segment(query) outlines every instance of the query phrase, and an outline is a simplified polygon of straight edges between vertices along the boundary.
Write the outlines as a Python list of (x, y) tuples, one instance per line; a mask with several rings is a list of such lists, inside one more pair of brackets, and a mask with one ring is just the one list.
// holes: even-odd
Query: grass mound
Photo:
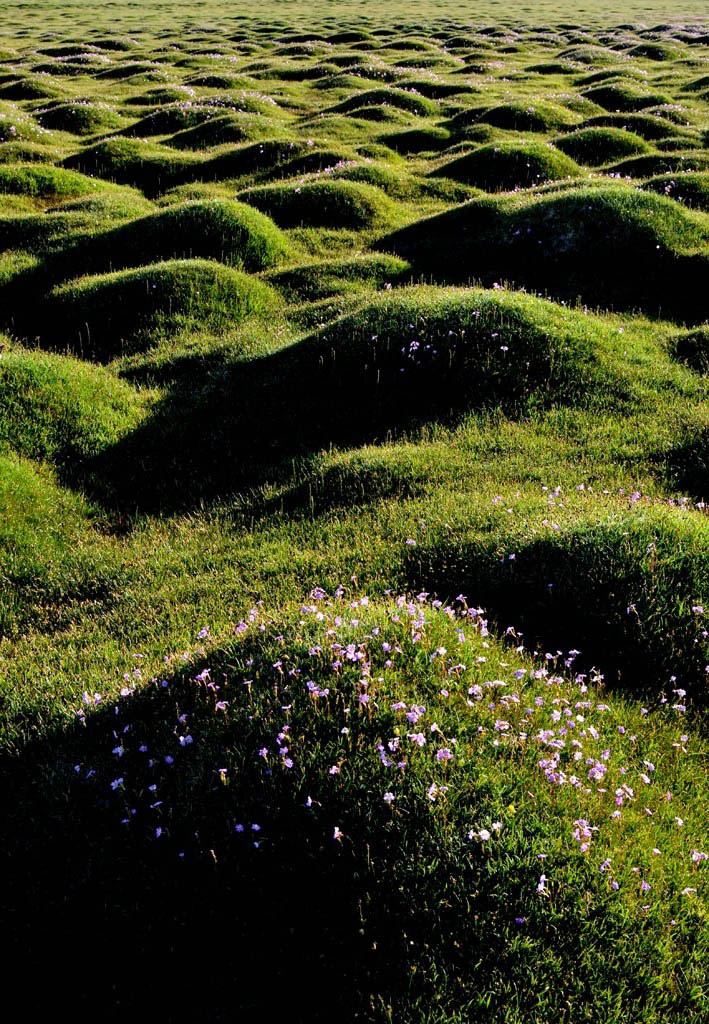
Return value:
[(527, 72), (543, 75), (570, 75), (578, 73), (578, 67), (572, 62), (559, 60), (553, 61), (544, 61), (529, 66), (524, 69)]
[(0, 578), (0, 637), (17, 637), (31, 625), (50, 630), (62, 625), (63, 608), (70, 602), (76, 602), (86, 610), (100, 607), (110, 600), (122, 580), (122, 572), (112, 551), (98, 543), (98, 538), (87, 526), (86, 508), (77, 496), (58, 487), (50, 472), (12, 454), (2, 453), (0, 457), (0, 504), (4, 511), (0, 525), (0, 552), (3, 568)]
[[(679, 1019), (687, 1006), (699, 1007), (704, 951), (701, 918), (706, 888), (703, 864), (695, 862), (706, 783), (690, 752), (703, 753), (701, 741), (677, 738), (685, 728), (681, 712), (651, 706), (647, 714), (573, 675), (573, 667), (532, 658), (490, 636), (482, 613), (464, 602), (438, 607), (421, 596), (382, 601), (358, 593), (329, 597), (318, 587), (295, 613), (270, 619), (256, 605), (245, 615), (236, 640), (137, 692), (131, 682), (104, 708), (88, 692), (77, 712), (86, 725), (68, 736), (72, 758), (51, 773), (31, 805), (34, 819), (61, 794), (83, 831), (77, 854), (51, 816), (35, 866), (11, 860), (19, 888), (31, 870), (41, 879), (60, 877), (72, 897), (90, 866), (94, 878), (114, 847), (110, 873), (124, 883), (139, 864), (141, 884), (132, 883), (136, 920), (128, 923), (117, 899), (102, 901), (111, 958), (121, 948), (132, 978), (163, 977), (163, 962), (187, 970), (215, 970), (214, 999), (260, 1006), (269, 984), (288, 990), (294, 1019), (328, 1020), (328, 1013), (370, 1015), (372, 990), (399, 1021), (473, 1019), (484, 1024), (560, 1012), (562, 997), (555, 998), (561, 961), (575, 964), (565, 981), (563, 999), (579, 1003), (602, 987), (610, 1004), (637, 992), (649, 1014)], [(90, 931), (95, 904), (71, 898), (70, 934)], [(168, 990), (169, 1003), (198, 1016), (199, 995)], [(230, 927), (230, 943), (205, 952), (201, 935)], [(693, 997), (680, 987), (658, 992), (657, 973), (683, 978)], [(53, 929), (58, 915), (41, 887), (39, 897)], [(177, 925), (163, 911), (177, 902), (182, 910)]]
[(136, 40), (128, 37), (111, 35), (109, 36), (101, 36), (93, 39), (93, 44), (97, 49), (106, 50), (110, 52), (129, 52), (140, 47), (140, 43)]
[(301, 185), (270, 185), (241, 192), (238, 198), (267, 214), (281, 227), (288, 228), (303, 226), (360, 229), (381, 226), (390, 222), (395, 208), (390, 200), (376, 187), (358, 182), (339, 180), (308, 183)]
[(36, 142), (20, 140), (0, 142), (0, 164), (21, 163), (52, 163), (56, 158), (56, 151), (52, 147)]
[(7, 164), (0, 166), (0, 193), (20, 195), (41, 199), (53, 199), (62, 197), (87, 195), (107, 190), (105, 183), (96, 181), (81, 173), (57, 167), (36, 163), (27, 165)]
[(177, 132), (169, 139), (165, 140), (165, 144), (178, 149), (187, 149), (200, 150), (222, 145), (249, 142), (268, 137), (273, 131), (273, 125), (260, 116), (232, 114), (221, 114), (194, 126)]
[[(419, 270), (436, 275), (438, 279), (459, 281), (478, 276), (485, 281), (513, 280), (518, 284), (545, 290), (602, 306), (637, 307), (703, 320), (707, 312), (701, 282), (706, 279), (709, 223), (703, 214), (688, 211), (668, 199), (621, 186), (611, 185), (592, 189), (573, 189), (536, 198), (476, 199), (460, 207), (409, 226), (379, 241), (379, 247), (408, 259)], [(456, 238), (456, 246), (450, 247), (450, 237)]]
[[(678, 700), (671, 690), (675, 685), (688, 693), (691, 701), (707, 707), (709, 696), (705, 671), (709, 656), (704, 607), (709, 604), (709, 529), (702, 515), (641, 500), (636, 508), (598, 519), (594, 512), (588, 519), (535, 530), (533, 536), (508, 536), (504, 551), (459, 548), (433, 554), (429, 576), (425, 567), (422, 576), (427, 586), (444, 595), (477, 586), (480, 599), (501, 623), (514, 623), (530, 645), (580, 648), (585, 666), (593, 666), (606, 675), (607, 681), (638, 692), (651, 701), (663, 696)], [(414, 559), (425, 565), (429, 554), (414, 552)], [(654, 693), (647, 680), (660, 681)], [(446, 569), (433, 565), (439, 556)]]
[(203, 161), (199, 166), (198, 172), (194, 176), (202, 180), (216, 180), (228, 178), (234, 178), (259, 172), (272, 171), (291, 160), (308, 153), (312, 146), (305, 142), (288, 139), (268, 139), (263, 141), (233, 148)]
[(633, 112), (671, 102), (665, 94), (655, 93), (644, 89), (632, 82), (619, 82), (593, 87), (584, 91), (583, 96), (608, 111)]
[(3, 354), (0, 364), (0, 446), (11, 448), (20, 455), (33, 459), (48, 460), (66, 469), (75, 470), (138, 423), (142, 404), (133, 390), (103, 369), (63, 356), (46, 353), (13, 349)]
[(555, 139), (553, 144), (560, 150), (579, 163), (590, 166), (597, 166), (630, 156), (648, 152), (649, 146), (641, 136), (619, 128), (599, 126), (581, 129)]
[(263, 183), (276, 179), (294, 178), (325, 171), (330, 175), (335, 168), (351, 162), (353, 155), (351, 150), (330, 148), (323, 148), (314, 145), (308, 147), (306, 152), (292, 157), (263, 170), (258, 173), (258, 182)]
[(641, 187), (645, 190), (668, 196), (675, 200), (680, 202), (689, 207), (709, 213), (709, 172), (682, 172), (677, 174), (664, 174), (644, 182)]
[(348, 160), (348, 165), (332, 172), (332, 177), (338, 180), (345, 180), (359, 182), (374, 186), (394, 199), (408, 200), (426, 193), (427, 185), (419, 179), (415, 179), (403, 173), (400, 169), (371, 162), (361, 163), (353, 163)]
[(438, 111), (438, 107), (435, 102), (421, 95), (401, 89), (389, 88), (385, 89), (373, 89), (357, 93), (353, 96), (330, 108), (331, 112), (349, 113), (371, 106), (382, 107), (393, 107), (418, 116), (425, 117), (435, 115)]
[(374, 287), (380, 288), (398, 283), (408, 277), (410, 269), (406, 262), (390, 256), (370, 254), (358, 258), (336, 259), (269, 273), (268, 280), (289, 298), (304, 301), (315, 301), (348, 291), (357, 286)]
[(212, 259), (246, 271), (258, 271), (275, 265), (290, 253), (292, 247), (270, 218), (244, 203), (227, 200), (204, 200), (177, 204), (122, 226), (97, 239), (89, 252), (89, 261), (98, 257), (104, 265), (123, 267), (176, 258), (196, 257)]
[[(358, 107), (351, 110), (348, 115), (351, 119), (392, 127), (397, 126), (402, 127), (410, 123), (410, 117), (402, 110), (391, 105), (381, 104)], [(343, 115), (337, 115), (341, 121)], [(352, 127), (348, 125), (348, 134)]]
[(576, 86), (591, 86), (610, 81), (626, 81), (633, 80), (639, 82), (645, 81), (645, 76), (641, 70), (630, 67), (624, 67), (620, 70), (617, 66), (600, 70), (583, 76), (575, 81)]
[(694, 152), (678, 154), (649, 154), (630, 158), (612, 165), (606, 170), (624, 177), (641, 178), (658, 175), (668, 172), (702, 171), (709, 168), (709, 154)]
[(195, 89), (184, 84), (164, 86), (150, 89), (126, 99), (127, 104), (138, 106), (157, 106), (164, 104), (194, 101), (196, 94)]
[(577, 123), (578, 119), (572, 112), (563, 106), (542, 100), (529, 103), (511, 102), (500, 104), (478, 112), (463, 112), (453, 119), (452, 126), (458, 128), (474, 122), (481, 122), (501, 129), (534, 132), (546, 132), (562, 129)]
[(582, 172), (575, 161), (549, 144), (535, 141), (527, 142), (504, 142), (483, 146), (439, 167), (433, 174), (449, 178), (479, 187), (489, 192), (512, 190), (516, 188), (525, 188), (548, 181), (576, 176)]
[(580, 131), (589, 128), (608, 127), (630, 132), (649, 141), (655, 141), (665, 139), (673, 136), (682, 137), (682, 131), (669, 123), (664, 119), (651, 114), (636, 113), (620, 114), (622, 113), (599, 115), (589, 118), (579, 125)]
[(190, 78), (187, 84), (191, 88), (201, 88), (213, 90), (225, 90), (242, 89), (248, 86), (248, 80), (241, 76), (231, 75), (227, 74), (205, 73)]
[(84, 215), (93, 227), (102, 228), (112, 221), (124, 221), (143, 216), (154, 209), (153, 204), (138, 191), (122, 186), (81, 197), (65, 199), (50, 208), (47, 215), (49, 220), (56, 215), (68, 213), (78, 213)]
[(405, 155), (424, 152), (438, 151), (444, 149), (449, 143), (451, 138), (450, 134), (446, 129), (437, 127), (417, 128), (386, 134), (380, 137), (381, 142), (396, 152)]
[(687, 92), (702, 92), (709, 89), (709, 74), (705, 74), (696, 79), (693, 80), (682, 87), (682, 91)]
[(149, 82), (164, 81), (168, 78), (165, 70), (159, 64), (148, 61), (131, 62), (116, 64), (100, 72), (96, 76), (97, 80), (118, 81), (123, 81), (131, 79)]
[(658, 177), (643, 182), (640, 187), (647, 191), (653, 191), (661, 196), (667, 196), (686, 206), (709, 213), (709, 172), (705, 171), (696, 173), (662, 174)]
[(218, 108), (207, 106), (202, 106), (194, 102), (184, 102), (173, 105), (163, 106), (146, 115), (123, 130), (122, 134), (127, 137), (138, 138), (172, 134), (182, 130), (196, 127), (204, 124), (216, 116)]
[[(135, 503), (137, 485), (142, 507), (154, 509), (182, 506), (199, 479), (200, 493), (225, 496), (242, 486), (252, 486), (276, 466), (292, 466), (292, 460), (334, 443), (357, 444), (401, 433), (436, 419), (454, 423), (473, 409), (501, 408), (512, 417), (551, 405), (583, 402), (593, 379), (606, 389), (614, 385), (598, 354), (604, 335), (590, 319), (534, 297), (494, 291), (418, 287), (388, 292), (364, 308), (338, 320), (300, 342), (262, 358), (228, 367), (199, 393), (175, 395), (156, 410), (152, 419), (103, 458), (94, 471), (111, 484), (115, 502)], [(284, 290), (309, 284), (283, 273)], [(326, 270), (323, 266), (312, 275), (316, 285)], [(260, 438), (256, 456), (253, 439)]]
[(25, 78), (5, 84), (0, 86), (0, 99), (19, 101), (26, 101), (52, 99), (59, 95), (58, 89), (47, 81), (46, 76), (39, 76), (35, 78)]
[(104, 275), (84, 277), (60, 286), (53, 291), (48, 302), (45, 342), (55, 347), (66, 344), (76, 353), (101, 360), (109, 359), (122, 352), (136, 351), (146, 347), (156, 337), (170, 335), (189, 328), (218, 332), (234, 326), (250, 315), (271, 313), (280, 306), (277, 295), (269, 286), (236, 270), (205, 260), (190, 259), (170, 261)]
[(556, 56), (560, 59), (588, 66), (608, 66), (619, 62), (622, 58), (617, 53), (605, 46), (590, 44), (579, 44), (564, 49)]
[(632, 47), (627, 51), (629, 56), (634, 57), (639, 57), (661, 62), (674, 61), (680, 56), (680, 52), (678, 48), (664, 43), (649, 41), (645, 41)]
[[(69, 255), (75, 245), (91, 228), (91, 220), (76, 213), (56, 213), (51, 216), (34, 212), (27, 214), (16, 214), (0, 218), (0, 247), (6, 251), (22, 251), (31, 252), (34, 258), (46, 257), (49, 253), (55, 253), (58, 257), (70, 259)], [(6, 306), (2, 312), (4, 324), (11, 324), (15, 310), (11, 312)], [(37, 299), (37, 294), (25, 296), (30, 302)]]
[[(18, 316), (21, 321), (36, 308), (36, 300), (45, 289), (46, 280), (60, 280), (82, 271), (82, 257), (96, 232), (102, 232), (119, 222), (143, 215), (151, 208), (151, 204), (137, 193), (117, 188), (115, 192), (100, 193), (56, 202), (43, 212), (37, 213), (36, 203), (24, 196), (8, 196), (7, 199), (22, 200), (31, 207), (27, 212), (13, 211), (14, 215), (1, 218), (0, 247), (5, 249), (25, 250), (45, 259), (44, 267), (21, 299), (16, 295), (22, 309), (3, 309), (6, 323)], [(14, 302), (10, 301), (9, 306), (14, 308)], [(92, 255), (97, 251), (94, 245)]]
[(36, 113), (35, 118), (45, 129), (62, 131), (81, 136), (92, 135), (121, 128), (124, 124), (124, 119), (111, 107), (105, 104), (81, 101), (60, 103)]
[(194, 165), (194, 160), (159, 146), (130, 139), (114, 137), (94, 144), (63, 160), (63, 166), (90, 175), (139, 188), (148, 196), (154, 196), (182, 181), (185, 175)]
[(33, 118), (22, 112), (15, 110), (0, 109), (0, 143), (15, 143), (20, 142), (41, 144), (48, 141), (49, 133), (38, 124)]
[(566, 315), (555, 305), (530, 297), (472, 289), (445, 289), (417, 287), (392, 294), (323, 330), (310, 344), (347, 381), (359, 376), (363, 393), (373, 386), (388, 417), (397, 405), (403, 422), (432, 414), (432, 410), (459, 410), (482, 404), (503, 403), (509, 410), (539, 401), (575, 400), (580, 380), (589, 372), (594, 359), (592, 341), (579, 320)]

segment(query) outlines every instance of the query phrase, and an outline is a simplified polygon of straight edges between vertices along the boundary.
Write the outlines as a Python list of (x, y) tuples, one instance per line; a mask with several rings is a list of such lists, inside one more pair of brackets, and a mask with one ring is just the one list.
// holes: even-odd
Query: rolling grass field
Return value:
[(5, 3), (0, 11), (0, 662), (1, 908), (8, 987), (32, 1021), (60, 1011), (70, 1020), (355, 1022), (409, 1024), (701, 1024), (709, 1018), (709, 741), (709, 26), (704, 3), (550, 4), (278, 3)]

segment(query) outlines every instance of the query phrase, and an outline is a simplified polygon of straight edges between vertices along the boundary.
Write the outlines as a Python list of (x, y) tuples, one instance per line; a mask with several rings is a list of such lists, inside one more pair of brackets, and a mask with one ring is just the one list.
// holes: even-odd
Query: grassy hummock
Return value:
[[(681, 316), (702, 318), (706, 310), (700, 283), (707, 274), (706, 244), (709, 237), (709, 222), (703, 214), (691, 212), (664, 196), (643, 193), (619, 185), (552, 191), (539, 197), (523, 196), (501, 200), (476, 199), (455, 209), (420, 222), (380, 240), (381, 249), (399, 254), (421, 269), (444, 279), (482, 278), (486, 282), (505, 280), (529, 287), (553, 288), (557, 295), (583, 298), (586, 303), (631, 308), (665, 309)], [(447, 238), (453, 232), (458, 244), (452, 249)]]
[(253, 314), (264, 315), (278, 308), (278, 298), (273, 290), (253, 277), (208, 260), (186, 259), (168, 261), (134, 269), (76, 279), (58, 287), (50, 294), (47, 314), (46, 341), (53, 347), (67, 345), (73, 352), (102, 361), (122, 352), (150, 343), (152, 334), (163, 335), (200, 327), (216, 332), (224, 330)]
[(434, 174), (455, 179), (491, 192), (526, 188), (546, 182), (580, 175), (581, 170), (575, 161), (548, 144), (534, 142), (524, 143), (507, 142), (483, 146), (448, 163), (442, 164)]

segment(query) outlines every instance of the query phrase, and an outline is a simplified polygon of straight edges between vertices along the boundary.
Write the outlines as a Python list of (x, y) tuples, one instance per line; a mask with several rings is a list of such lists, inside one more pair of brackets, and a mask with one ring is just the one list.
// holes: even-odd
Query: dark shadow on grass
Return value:
[[(4, 966), (14, 981), (41, 976), (42, 984), (23, 985), (22, 1002), (28, 1016), (47, 1011), (69, 984), (73, 1021), (101, 1018), (196, 1022), (270, 1019), (280, 1001), (287, 1000), (289, 1019), (298, 1022), (368, 1019), (370, 993), (393, 1001), (412, 987), (431, 986), (424, 971), (411, 976), (409, 962), (425, 963), (431, 946), (461, 971), (471, 948), (452, 940), (458, 907), (445, 904), (446, 886), (455, 892), (456, 874), (468, 870), (478, 912), (483, 919), (488, 897), (483, 861), (448, 863), (413, 896), (420, 865), (447, 858), (438, 851), (424, 792), (394, 829), (387, 805), (370, 795), (381, 782), (379, 760), (372, 756), (347, 787), (326, 785), (328, 746), (339, 744), (340, 715), (313, 716), (307, 695), (290, 717), (296, 734), (302, 714), (308, 749), (298, 748), (304, 771), (287, 772), (257, 754), (268, 730), (283, 720), (282, 697), (269, 684), (259, 691), (259, 647), (248, 643), (244, 650), (216, 657), (211, 677), (221, 687), (217, 694), (198, 665), (89, 712), (86, 724), (59, 728), (0, 765), (5, 790), (2, 918), (14, 941)], [(248, 654), (256, 657), (254, 695), (240, 682)], [(217, 696), (229, 700), (228, 715), (214, 708)], [(503, 956), (491, 937), (484, 956)], [(334, 840), (333, 821), (341, 826), (347, 840)], [(311, 790), (328, 801), (307, 806)], [(228, 764), (228, 785), (221, 782), (219, 768)], [(375, 734), (362, 737), (371, 748)]]
[(593, 667), (602, 673), (606, 684), (653, 703), (665, 693), (675, 703), (672, 687), (684, 687), (695, 706), (704, 710), (709, 703), (706, 671), (709, 649), (701, 618), (691, 610), (709, 590), (706, 544), (701, 535), (651, 518), (637, 523), (630, 515), (627, 519), (614, 519), (528, 542), (510, 543), (505, 553), (481, 543), (419, 547), (408, 556), (407, 585), (422, 588), (446, 600), (462, 592), (476, 605), (487, 609), (493, 627), (503, 633), (510, 626), (523, 636), (526, 649), (564, 659), (572, 649), (580, 652), (573, 670), (588, 673)]
[(604, 309), (639, 310), (693, 325), (707, 320), (707, 229), (703, 221), (670, 199), (630, 190), (620, 185), (594, 188), (572, 188), (534, 198), (477, 199), (412, 224), (379, 240), (376, 248), (404, 257), (419, 272), (440, 282), (457, 283), (475, 276), (486, 286), (504, 280), (572, 302), (578, 300)]
[[(422, 780), (413, 767), (398, 782), (405, 799), (395, 816), (381, 799), (382, 767), (374, 747), (395, 723), (388, 711), (348, 719), (352, 738), (345, 785), (327, 771), (341, 749), (342, 706), (354, 699), (355, 682), (332, 695), (327, 714), (313, 704), (301, 677), (275, 674), (274, 658), (281, 647), (273, 629), (266, 638), (235, 641), (210, 659), (211, 674), (199, 662), (87, 712), (87, 724), (59, 727), (0, 762), (3, 789), (0, 912), (12, 944), (4, 959), (6, 975), (17, 988), (27, 1019), (38, 1019), (62, 1002), (71, 1006), (71, 1020), (124, 1020), (157, 1020), (170, 1024), (270, 1020), (286, 1001), (288, 1018), (298, 1024), (350, 1020), (398, 1019), (412, 1021), (445, 990), (443, 1012), (473, 1005), (482, 1024), (499, 1020), (499, 1006), (485, 997), (489, 977), (534, 976), (549, 949), (580, 966), (576, 986), (584, 1001), (592, 1000), (597, 971), (582, 957), (582, 931), (563, 927), (578, 895), (561, 891), (557, 913), (538, 912), (532, 901), (539, 868), (533, 855), (514, 872), (468, 842), (443, 840)], [(589, 911), (613, 942), (627, 941), (627, 920), (619, 906), (600, 900)], [(474, 820), (494, 795), (473, 770), (465, 800), (464, 821)], [(521, 904), (529, 908), (528, 945), (510, 944), (508, 926)], [(273, 742), (287, 715), (292, 730), (293, 770), (282, 764)], [(574, 852), (556, 855), (555, 866), (562, 873)], [(258, 752), (263, 743), (272, 751), (266, 759)], [(638, 979), (639, 999), (647, 980)]]
[(661, 468), (670, 485), (685, 494), (699, 501), (709, 502), (709, 427), (695, 431), (680, 439), (669, 452), (663, 452), (661, 458)]
[[(185, 675), (171, 680), (168, 690), (153, 690), (92, 714), (89, 726), (57, 731), (0, 768), (5, 793), (2, 918), (13, 945), (5, 959), (7, 977), (22, 983), (22, 1005), (28, 1016), (49, 1011), (60, 991), (75, 1021), (100, 1018), (196, 1022), (269, 1019), (277, 1000), (287, 998), (289, 1020), (329, 1021), (336, 1009), (347, 1015), (358, 1002), (355, 980), (374, 964), (371, 951), (360, 933), (351, 853), (332, 841), (325, 849), (325, 832), (294, 795), (284, 796), (280, 806), (257, 805), (259, 759), (252, 756), (226, 792), (211, 760), (228, 735), (211, 738), (193, 683)], [(183, 751), (174, 734), (177, 707), (189, 714), (195, 745)], [(109, 784), (120, 775), (132, 783), (135, 816)], [(136, 734), (160, 756), (154, 769), (137, 749)], [(246, 834), (234, 832), (235, 816), (245, 816)], [(109, 751), (122, 741), (128, 753), (120, 760)], [(175, 754), (174, 766), (165, 766), (165, 750)], [(151, 811), (153, 797), (165, 802)], [(158, 795), (147, 789), (157, 779)]]

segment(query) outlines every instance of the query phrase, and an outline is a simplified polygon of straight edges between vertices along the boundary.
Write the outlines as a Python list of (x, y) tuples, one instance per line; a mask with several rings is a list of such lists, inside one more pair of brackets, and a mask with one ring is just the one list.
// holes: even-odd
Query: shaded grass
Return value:
[[(231, 920), (231, 942), (207, 955), (218, 968), (212, 995), (217, 1006), (237, 999), (259, 1011), (268, 997), (267, 978), (289, 986), (295, 1019), (328, 1019), (333, 1007), (380, 1016), (383, 1002), (403, 1020), (418, 1020), (434, 1000), (440, 1019), (463, 1010), (491, 1022), (511, 999), (517, 1020), (526, 1012), (509, 980), (512, 970), (537, 983), (558, 978), (561, 957), (573, 959), (576, 971), (563, 991), (583, 1000), (602, 983), (609, 1015), (628, 988), (641, 995), (648, 1012), (672, 1018), (701, 1006), (702, 939), (698, 900), (679, 896), (683, 885), (704, 890), (704, 877), (692, 871), (690, 853), (698, 827), (692, 804), (702, 780), (684, 746), (668, 755), (680, 727), (676, 713), (642, 716), (639, 710), (491, 640), (479, 614), (450, 615), (413, 599), (390, 604), (349, 597), (330, 602), (318, 591), (291, 614), (269, 623), (255, 606), (239, 627), (240, 637), (135, 694), (142, 672), (129, 673), (121, 697), (94, 712), (83, 706), (81, 726), (28, 753), (25, 769), (36, 785), (28, 822), (13, 818), (10, 878), (28, 895), (27, 920), (42, 912), (46, 931), (22, 930), (22, 947), (40, 956), (46, 939), (90, 929), (102, 906), (103, 949), (126, 948), (133, 982), (149, 949), (159, 999), (173, 1018), (186, 1019), (197, 1011), (198, 996), (161, 984), (163, 955), (192, 969), (203, 962), (201, 934)], [(547, 752), (535, 733), (552, 726), (567, 706), (583, 709), (575, 734), (593, 763), (606, 764), (609, 785), (558, 785), (537, 764)], [(78, 857), (58, 825), (69, 806), (88, 840)], [(115, 880), (133, 877), (138, 864), (143, 883), (131, 886), (131, 919), (114, 899)], [(620, 822), (609, 821), (616, 781), (642, 790), (642, 800), (625, 798)], [(579, 853), (572, 834), (578, 819), (592, 825), (590, 852)], [(47, 885), (62, 872), (73, 898), (61, 908)], [(105, 968), (90, 958), (90, 993), (104, 985)], [(40, 849), (29, 841), (28, 823), (43, 821), (46, 841)], [(135, 988), (119, 985), (120, 1010), (135, 1007)], [(599, 941), (612, 950), (612, 975), (594, 951)], [(324, 644), (334, 640), (342, 654), (336, 667)], [(51, 755), (58, 742), (72, 755), (58, 764)], [(78, 880), (89, 876), (92, 893), (82, 898)], [(684, 981), (657, 988), (657, 974)], [(640, 803), (652, 804), (655, 819), (651, 825)], [(653, 842), (662, 848), (661, 860), (648, 852)], [(420, 728), (425, 747), (411, 740)], [(672, 914), (672, 943), (665, 941)], [(182, 908), (174, 924), (174, 899)], [(671, 787), (671, 808), (662, 796)]]
[(58, 487), (48, 471), (12, 454), (2, 453), (0, 457), (0, 494), (3, 510), (0, 538), (3, 566), (0, 576), (0, 637), (18, 636), (30, 626), (51, 631), (61, 620), (63, 605), (78, 604), (86, 615), (110, 601), (124, 574), (110, 545), (87, 533), (85, 505), (78, 497)]
[(578, 130), (568, 135), (556, 139), (554, 143), (557, 148), (582, 164), (598, 166), (620, 158), (647, 152), (649, 147), (641, 136), (625, 130), (608, 126), (608, 127), (592, 127)]
[(173, 258), (210, 258), (246, 271), (260, 271), (282, 261), (293, 252), (291, 245), (269, 218), (244, 203), (224, 200), (206, 200), (180, 203), (131, 222), (95, 239), (87, 254), (87, 262), (94, 264), (97, 259), (104, 266), (122, 267)]
[[(670, 311), (681, 317), (704, 319), (707, 309), (700, 282), (707, 276), (704, 249), (709, 230), (702, 214), (690, 212), (665, 197), (646, 195), (623, 187), (613, 186), (588, 190), (568, 190), (556, 195), (498, 200), (479, 199), (383, 238), (377, 246), (410, 260), (417, 269), (435, 274), (438, 279), (459, 280), (479, 275), (484, 281), (513, 280), (519, 285), (553, 290), (555, 294), (599, 305)], [(459, 242), (452, 251), (447, 239), (452, 231)]]
[[(204, 496), (223, 497), (292, 472), (292, 459), (307, 456), (331, 443), (355, 445), (410, 430), (434, 420), (454, 423), (471, 410), (497, 408), (516, 418), (558, 404), (593, 404), (595, 392), (622, 408), (653, 403), (652, 383), (640, 388), (625, 358), (647, 364), (648, 374), (658, 373), (658, 350), (623, 339), (633, 356), (617, 353), (618, 332), (600, 320), (524, 295), (461, 289), (414, 288), (384, 297), (299, 342), (259, 359), (225, 365), (206, 379), (203, 388), (177, 389), (142, 427), (88, 469), (100, 493), (108, 484), (108, 503), (168, 510), (191, 500), (195, 485)], [(691, 394), (696, 388), (684, 372), (667, 364), (667, 386)]]
[(428, 551), (419, 547), (412, 557), (412, 577), (443, 596), (475, 588), (483, 605), (494, 608), (498, 623), (514, 622), (529, 644), (543, 649), (578, 646), (586, 671), (592, 665), (605, 674), (607, 682), (652, 702), (662, 695), (676, 703), (671, 687), (681, 685), (704, 708), (709, 698), (705, 668), (709, 657), (703, 609), (708, 588), (706, 522), (690, 513), (641, 501), (635, 510), (601, 518), (593, 505), (586, 519), (575, 516), (566, 524), (562, 500), (550, 500), (547, 515), (521, 536), (512, 533), (488, 548), (478, 540), (467, 546), (463, 538)]

